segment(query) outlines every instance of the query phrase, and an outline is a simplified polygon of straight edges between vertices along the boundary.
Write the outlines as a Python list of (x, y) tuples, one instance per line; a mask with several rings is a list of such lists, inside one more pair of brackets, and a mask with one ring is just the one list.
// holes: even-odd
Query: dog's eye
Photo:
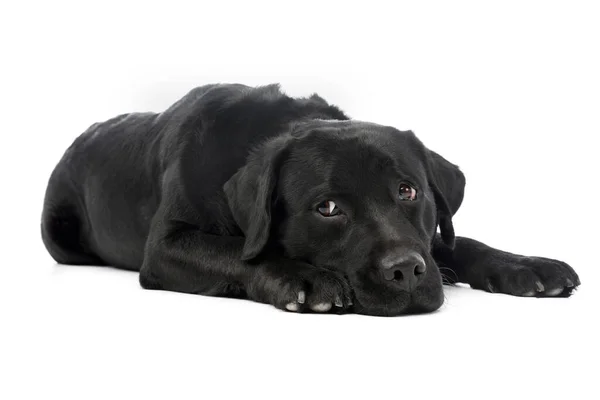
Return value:
[(416, 198), (417, 193), (415, 189), (411, 186), (409, 184), (403, 183), (399, 185), (399, 196), (401, 200), (408, 201), (414, 201)]
[(338, 206), (333, 202), (333, 201), (329, 200), (323, 202), (318, 205), (317, 209), (320, 214), (326, 217), (329, 217), (334, 216), (339, 214), (340, 210)]

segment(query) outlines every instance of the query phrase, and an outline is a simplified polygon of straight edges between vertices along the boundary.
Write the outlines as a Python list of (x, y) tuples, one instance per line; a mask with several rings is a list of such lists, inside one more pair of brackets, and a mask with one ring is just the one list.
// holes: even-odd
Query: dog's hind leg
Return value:
[(532, 257), (515, 254), (499, 250), (472, 239), (463, 237), (457, 237), (455, 248), (451, 249), (446, 246), (438, 234), (434, 242), (432, 254), (441, 271), (452, 282), (461, 282), (470, 284), (472, 288), (518, 296), (533, 297), (553, 297), (557, 296), (566, 297), (570, 296), (575, 288), (580, 285), (580, 279), (572, 267), (561, 261), (540, 257)]
[(84, 235), (90, 229), (74, 192), (69, 186), (66, 180), (60, 178), (59, 166), (50, 179), (45, 198), (41, 224), (41, 235), (46, 248), (55, 261), (62, 264), (83, 265), (104, 265), (105, 263), (91, 251)]

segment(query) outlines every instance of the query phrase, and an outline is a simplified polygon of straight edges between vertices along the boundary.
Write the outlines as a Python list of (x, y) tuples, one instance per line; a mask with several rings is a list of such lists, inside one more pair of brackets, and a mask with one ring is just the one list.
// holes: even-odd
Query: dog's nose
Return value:
[(422, 278), (426, 270), (426, 265), (422, 256), (415, 251), (411, 251), (400, 254), (396, 254), (385, 257), (382, 261), (383, 273), (385, 279), (394, 283), (406, 290), (411, 290), (415, 288)]

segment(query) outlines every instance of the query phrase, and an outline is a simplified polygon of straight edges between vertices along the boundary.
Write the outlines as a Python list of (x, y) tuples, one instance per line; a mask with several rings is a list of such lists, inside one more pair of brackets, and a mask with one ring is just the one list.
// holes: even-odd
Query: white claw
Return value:
[(555, 288), (557, 289), (552, 289), (545, 292), (546, 295), (549, 296), (555, 296), (561, 294), (563, 290), (563, 288)]
[(335, 300), (335, 306), (338, 307), (343, 307), (343, 304), (339, 296), (337, 296)]
[(312, 306), (311, 307), (312, 310), (318, 312), (326, 312), (330, 310), (332, 306), (332, 304), (330, 303), (319, 303)]
[(298, 294), (298, 303), (300, 304), (304, 304), (306, 296), (304, 291), (300, 291)]
[(543, 292), (545, 289), (544, 285), (539, 281), (535, 281), (537, 282), (535, 283), (537, 288), (536, 290), (539, 292)]
[(573, 282), (569, 279), (567, 279), (566, 282), (566, 286), (570, 288), (574, 286)]
[(527, 297), (531, 297), (535, 295), (535, 292), (534, 291), (530, 291), (525, 293), (521, 296)]
[(286, 309), (290, 311), (298, 311), (299, 309), (299, 305), (296, 303), (289, 303), (286, 305)]

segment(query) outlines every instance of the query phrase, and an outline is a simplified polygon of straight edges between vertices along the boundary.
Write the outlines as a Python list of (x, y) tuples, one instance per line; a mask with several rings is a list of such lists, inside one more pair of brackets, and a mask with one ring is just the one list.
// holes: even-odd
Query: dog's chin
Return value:
[(395, 316), (428, 313), (433, 312), (440, 308), (444, 300), (443, 291), (441, 289), (434, 291), (428, 290), (429, 293), (424, 297), (422, 294), (405, 292), (397, 295), (394, 299), (374, 299), (373, 296), (361, 296), (359, 291), (355, 293), (356, 299), (354, 307), (354, 311), (358, 314), (377, 316)]
[(444, 301), (443, 287), (441, 282), (426, 282), (418, 287), (412, 292), (391, 290), (388, 288), (372, 288), (366, 290), (358, 285), (354, 285), (355, 304), (354, 309), (356, 313), (361, 314), (377, 316), (394, 316), (425, 313), (433, 312), (441, 307)]

